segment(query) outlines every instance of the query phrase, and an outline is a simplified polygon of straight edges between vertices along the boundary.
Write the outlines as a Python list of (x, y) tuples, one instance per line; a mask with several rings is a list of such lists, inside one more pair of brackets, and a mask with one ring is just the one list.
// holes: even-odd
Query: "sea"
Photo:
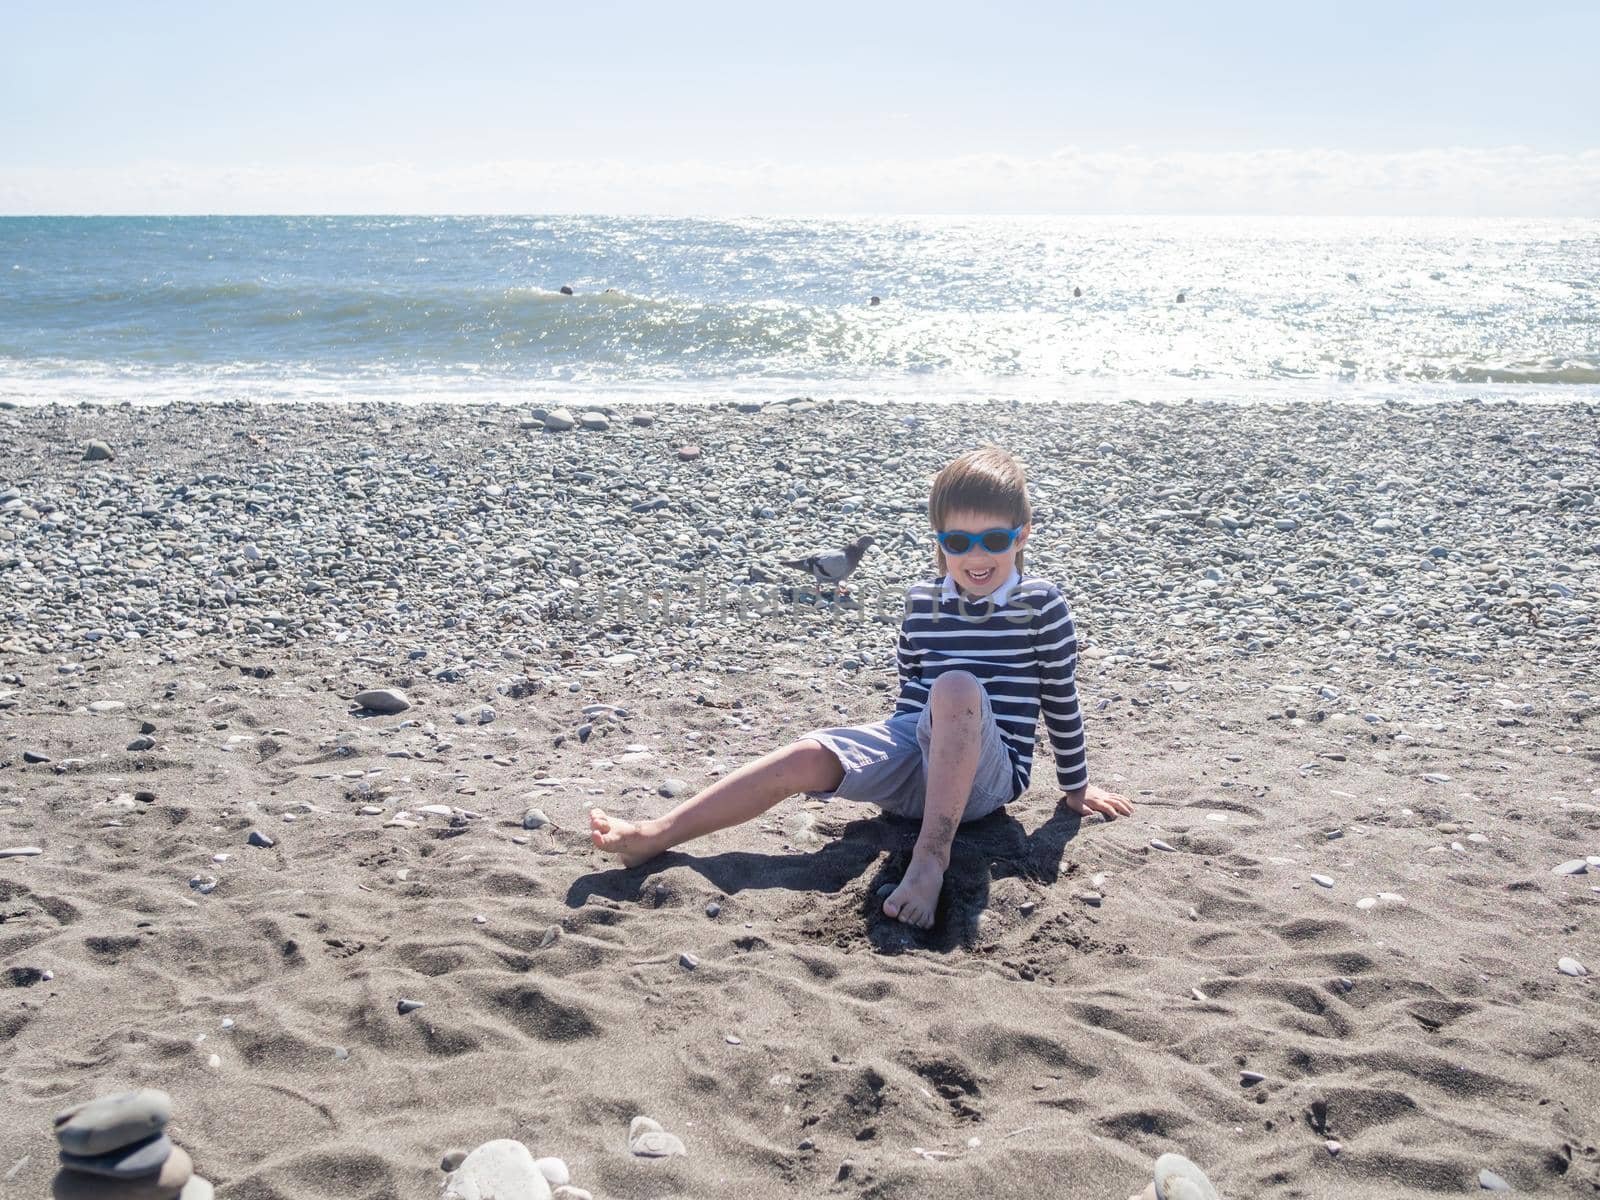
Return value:
[(1257, 402), (1312, 397), (1351, 401), (1600, 400), (1600, 220), (1073, 217), (658, 219), (601, 216), (0, 217), (0, 401), (34, 402), (319, 401), (388, 400), (582, 404), (835, 397), (887, 402), (1197, 400)]

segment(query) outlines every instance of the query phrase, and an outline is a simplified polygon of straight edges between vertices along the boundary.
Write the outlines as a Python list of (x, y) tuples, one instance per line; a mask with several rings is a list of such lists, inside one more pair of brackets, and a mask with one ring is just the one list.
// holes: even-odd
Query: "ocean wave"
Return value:
[(1407, 223), (1054, 220), (653, 221), (593, 218), (0, 219), (0, 366), (33, 375), (44, 362), (104, 363), (109, 367), (199, 367), (268, 378), (463, 377), (608, 383), (800, 378), (838, 386), (863, 381), (1016, 381), (1039, 386), (1088, 378), (1585, 386), (1600, 382), (1600, 291), (1586, 286), (1600, 265), (1600, 222)]

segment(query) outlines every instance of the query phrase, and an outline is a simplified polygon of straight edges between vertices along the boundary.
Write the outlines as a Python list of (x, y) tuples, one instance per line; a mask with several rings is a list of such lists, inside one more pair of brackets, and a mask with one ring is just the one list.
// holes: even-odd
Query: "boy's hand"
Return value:
[(1060, 802), (1072, 811), (1081, 815), (1100, 814), (1110, 821), (1120, 815), (1132, 815), (1132, 803), (1124, 796), (1106, 791), (1094, 785), (1087, 785), (1083, 788), (1064, 792)]

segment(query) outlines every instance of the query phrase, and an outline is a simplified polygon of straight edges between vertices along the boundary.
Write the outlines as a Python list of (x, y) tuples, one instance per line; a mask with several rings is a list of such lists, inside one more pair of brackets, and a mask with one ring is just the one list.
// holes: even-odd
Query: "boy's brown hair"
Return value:
[[(943, 528), (949, 515), (958, 510), (1003, 514), (1012, 528), (1031, 523), (1032, 511), (1023, 469), (1013, 456), (999, 447), (988, 445), (962, 455), (943, 468), (934, 478), (928, 505), (929, 524), (936, 533)], [(936, 569), (942, 574), (949, 570), (945, 552), (935, 541)], [(1019, 574), (1024, 568), (1024, 552), (1019, 549), (1014, 562)]]

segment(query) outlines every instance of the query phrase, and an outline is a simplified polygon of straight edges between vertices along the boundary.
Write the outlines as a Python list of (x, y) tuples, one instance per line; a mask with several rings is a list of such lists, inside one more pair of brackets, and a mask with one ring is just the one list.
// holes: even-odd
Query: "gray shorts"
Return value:
[[(842, 798), (874, 804), (894, 815), (918, 820), (923, 816), (932, 719), (931, 707), (926, 706), (917, 713), (898, 713), (882, 722), (814, 730), (801, 736), (818, 741), (836, 756), (846, 772), (836, 790), (806, 793), (813, 798)], [(982, 702), (979, 763), (961, 820), (967, 822), (983, 818), (1013, 800), (1014, 763), (1000, 732), (986, 691), (980, 688)]]

